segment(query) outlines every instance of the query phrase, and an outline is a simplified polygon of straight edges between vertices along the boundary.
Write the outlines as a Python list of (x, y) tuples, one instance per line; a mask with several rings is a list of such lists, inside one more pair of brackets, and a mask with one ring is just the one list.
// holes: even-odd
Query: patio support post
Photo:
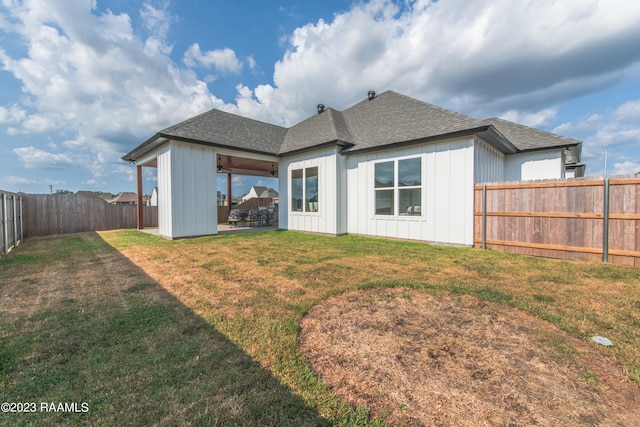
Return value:
[(232, 177), (231, 173), (227, 173), (227, 197), (228, 213), (230, 214), (232, 207)]
[(142, 186), (142, 166), (138, 165), (136, 166), (137, 178), (137, 228), (141, 231), (144, 227), (143, 208), (142, 201), (143, 203)]

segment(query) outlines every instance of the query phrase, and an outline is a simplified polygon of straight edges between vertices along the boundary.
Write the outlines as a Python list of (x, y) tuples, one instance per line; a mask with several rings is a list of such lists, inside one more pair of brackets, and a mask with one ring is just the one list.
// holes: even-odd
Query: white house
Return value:
[(268, 188), (264, 186), (252, 186), (250, 190), (247, 194), (242, 197), (242, 202), (245, 202), (251, 199), (256, 198), (278, 198), (278, 192), (272, 188)]
[(215, 110), (207, 112), (161, 131), (122, 158), (137, 164), (139, 181), (142, 167), (158, 167), (159, 233), (168, 238), (217, 234), (217, 213), (215, 207), (216, 173), (277, 176), (280, 204), (278, 224), (281, 228), (337, 235), (349, 233), (468, 245), (473, 244), (473, 188), (475, 183), (583, 176), (585, 165), (580, 163), (581, 141), (498, 119), (479, 120), (388, 91), (376, 96), (372, 91), (365, 100), (341, 112), (318, 104), (317, 114), (289, 128), (282, 127)]
[(158, 206), (158, 188), (156, 187), (155, 186), (150, 197), (149, 202), (149, 206)]

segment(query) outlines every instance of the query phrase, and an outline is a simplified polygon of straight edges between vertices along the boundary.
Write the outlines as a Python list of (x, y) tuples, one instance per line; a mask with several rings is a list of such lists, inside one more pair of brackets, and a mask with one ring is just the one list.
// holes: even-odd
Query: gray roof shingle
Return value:
[(352, 152), (381, 149), (388, 145), (436, 138), (458, 133), (490, 132), (492, 137), (501, 141), (498, 146), (511, 147), (509, 152), (540, 149), (563, 146), (578, 145), (580, 141), (496, 118), (479, 120), (390, 91), (386, 91), (371, 100), (367, 99), (341, 112), (330, 108), (289, 128), (274, 125), (214, 109), (160, 131), (154, 136), (125, 156), (124, 160), (134, 160), (159, 145), (161, 138), (178, 139), (234, 148), (247, 151), (281, 155), (333, 143), (346, 147)]
[(499, 118), (491, 118), (482, 121), (483, 124), (488, 124), (493, 126), (519, 150), (523, 151), (530, 150), (537, 150), (547, 148), (577, 145), (581, 142), (575, 139), (566, 137), (556, 134), (538, 129), (522, 125)]
[(159, 136), (199, 141), (253, 151), (268, 153), (277, 153), (286, 132), (286, 128), (214, 109), (167, 128), (158, 132)]
[(401, 142), (417, 140), (474, 128), (481, 126), (480, 122), (470, 117), (405, 96), (391, 91), (387, 91), (377, 96), (372, 100), (365, 100), (351, 107), (343, 112), (346, 124), (354, 139), (353, 151), (382, 146)]
[(330, 108), (321, 113), (310, 117), (288, 129), (279, 151), (279, 155), (323, 144), (329, 142), (339, 141), (346, 143), (352, 143), (352, 137), (346, 124), (343, 118), (343, 113)]

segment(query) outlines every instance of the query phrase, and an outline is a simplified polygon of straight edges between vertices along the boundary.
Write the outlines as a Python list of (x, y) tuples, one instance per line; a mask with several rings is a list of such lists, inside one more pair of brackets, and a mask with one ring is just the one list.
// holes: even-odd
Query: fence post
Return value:
[(13, 216), (14, 236), (14, 248), (18, 246), (19, 239), (18, 236), (17, 212), (17, 199), (16, 195), (13, 195)]
[(23, 198), (21, 195), (19, 198), (20, 206), (19, 210), (20, 218), (20, 241), (22, 242), (24, 238), (24, 232), (23, 213)]
[(487, 211), (486, 207), (486, 203), (487, 191), (486, 184), (483, 184), (482, 187), (482, 249), (486, 251), (486, 222), (487, 218), (486, 211)]
[(7, 203), (6, 194), (2, 192), (2, 222), (3, 244), (3, 254), (6, 255), (8, 254), (8, 220)]
[(608, 262), (609, 230), (609, 194), (609, 178), (604, 178), (604, 204), (603, 211), (604, 216), (603, 221), (603, 249), (602, 262)]

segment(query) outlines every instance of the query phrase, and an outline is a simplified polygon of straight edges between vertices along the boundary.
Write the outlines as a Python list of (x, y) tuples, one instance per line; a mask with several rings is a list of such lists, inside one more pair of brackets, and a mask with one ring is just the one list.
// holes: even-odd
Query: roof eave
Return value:
[(127, 161), (131, 163), (134, 163), (140, 158), (144, 155), (152, 151), (167, 142), (168, 142), (168, 138), (158, 133), (153, 136), (128, 153), (121, 157), (121, 160)]
[(181, 142), (185, 142), (194, 144), (235, 150), (250, 153), (271, 156), (277, 156), (277, 153), (240, 147), (224, 144), (207, 141), (200, 140), (177, 136), (173, 136), (168, 134), (159, 134), (171, 140)]
[(487, 142), (501, 151), (507, 153), (516, 153), (515, 147), (502, 136), (490, 125), (486, 125), (478, 127), (467, 129), (421, 138), (374, 146), (358, 149), (345, 150), (343, 154), (348, 155), (361, 154), (371, 152), (404, 147), (413, 145), (434, 143), (447, 140), (456, 139), (469, 136), (486, 134), (487, 135), (493, 135), (492, 140)]
[(298, 149), (290, 151), (283, 152), (277, 155), (280, 157), (284, 157), (317, 150), (325, 148), (336, 147), (341, 147), (341, 150), (348, 148), (353, 146), (353, 144), (340, 140), (336, 139), (336, 140), (329, 141), (311, 146)]

